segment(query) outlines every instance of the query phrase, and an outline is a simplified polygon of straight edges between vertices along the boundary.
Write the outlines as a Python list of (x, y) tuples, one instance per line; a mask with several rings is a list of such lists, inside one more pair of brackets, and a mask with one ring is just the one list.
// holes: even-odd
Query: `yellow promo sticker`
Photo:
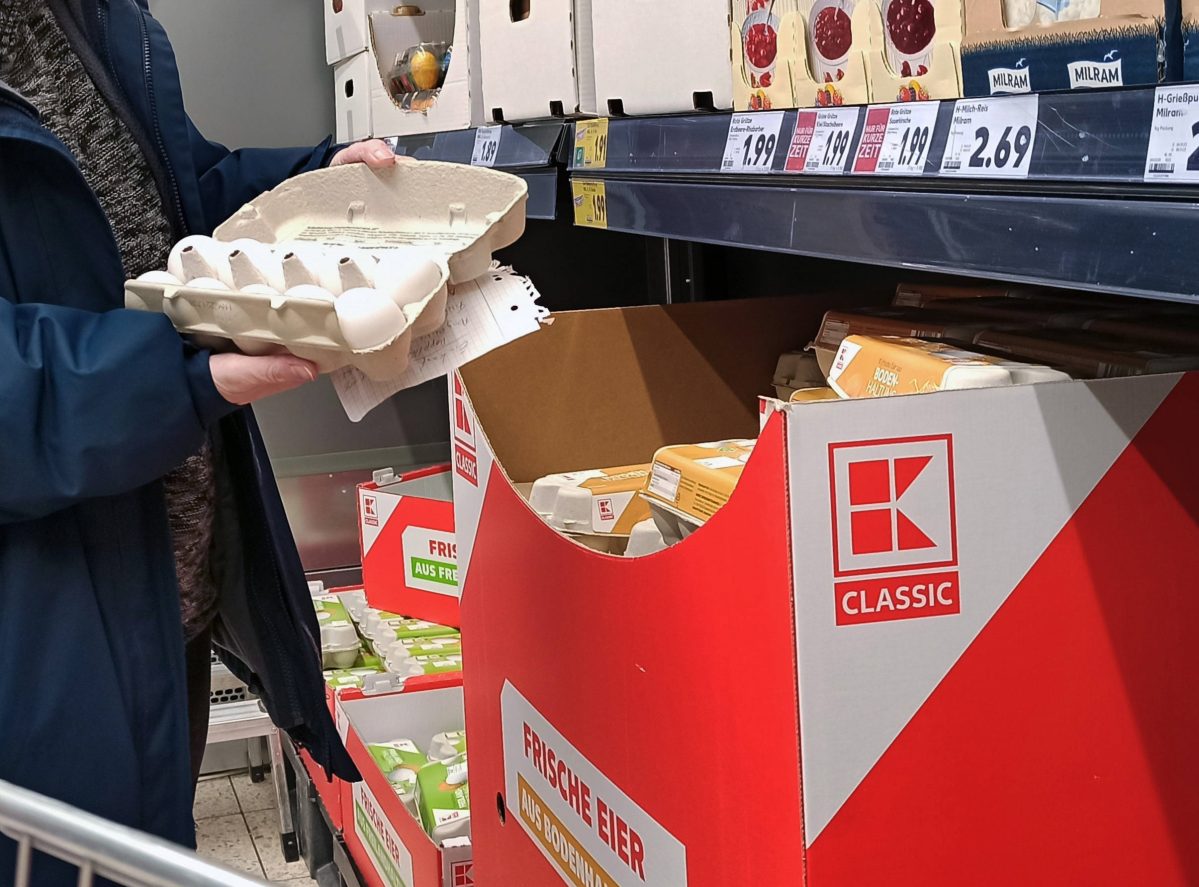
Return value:
[(607, 229), (608, 223), (606, 185), (603, 181), (589, 180), (572, 180), (572, 186), (575, 226)]
[(608, 118), (578, 121), (575, 125), (575, 144), (574, 167), (578, 169), (603, 169), (606, 165), (608, 141)]

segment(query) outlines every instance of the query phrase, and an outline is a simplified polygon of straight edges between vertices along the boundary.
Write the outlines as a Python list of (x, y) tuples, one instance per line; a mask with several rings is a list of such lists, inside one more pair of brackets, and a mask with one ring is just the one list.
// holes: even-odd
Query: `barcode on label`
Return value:
[(949, 160), (944, 162), (943, 166), (943, 170), (957, 170), (961, 168), (961, 162), (956, 160)]
[(734, 164), (731, 159), (726, 159), (722, 161), (722, 169), (727, 169), (732, 168)]
[(878, 162), (877, 169), (880, 171), (886, 171), (892, 169), (895, 165), (894, 161), (887, 160), (883, 160)]
[(1151, 163), (1149, 166), (1149, 173), (1159, 173), (1172, 174), (1175, 169), (1175, 165), (1172, 163)]

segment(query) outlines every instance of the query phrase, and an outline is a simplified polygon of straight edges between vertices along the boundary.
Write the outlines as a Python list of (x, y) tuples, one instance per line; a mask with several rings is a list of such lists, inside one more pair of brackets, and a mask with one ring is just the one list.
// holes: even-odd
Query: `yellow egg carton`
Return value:
[(445, 322), (449, 286), (475, 280), (490, 269), (493, 253), (516, 242), (524, 232), (528, 185), (518, 177), (494, 170), (439, 162), (422, 162), (400, 157), (393, 168), (376, 172), (359, 163), (302, 174), (253, 200), (217, 229), (213, 238), (187, 238), (173, 250), (169, 268), (126, 283), (126, 308), (166, 313), (179, 331), (215, 348), (232, 346), (247, 354), (289, 353), (313, 361), (322, 373), (352, 365), (374, 380), (397, 378), (408, 366), (413, 339), (437, 331)]

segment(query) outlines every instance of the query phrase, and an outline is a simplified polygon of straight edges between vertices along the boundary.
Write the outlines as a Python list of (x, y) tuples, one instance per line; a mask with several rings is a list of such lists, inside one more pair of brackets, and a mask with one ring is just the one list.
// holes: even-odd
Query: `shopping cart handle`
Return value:
[(15, 887), (28, 887), (32, 853), (36, 850), (77, 865), (81, 870), (80, 884), (91, 884), (91, 877), (103, 877), (131, 887), (260, 887), (266, 882), (240, 874), (201, 859), (193, 852), (164, 840), (112, 822), (60, 802), (0, 780), (0, 831), (15, 839), (19, 845)]

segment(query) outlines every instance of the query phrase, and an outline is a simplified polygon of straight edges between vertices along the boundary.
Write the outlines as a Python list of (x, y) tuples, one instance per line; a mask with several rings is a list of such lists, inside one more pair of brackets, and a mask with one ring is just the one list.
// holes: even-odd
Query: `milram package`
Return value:
[(978, 96), (1150, 84), (1158, 82), (1164, 6), (1161, 0), (964, 0), (965, 30), (962, 48), (963, 95)]

